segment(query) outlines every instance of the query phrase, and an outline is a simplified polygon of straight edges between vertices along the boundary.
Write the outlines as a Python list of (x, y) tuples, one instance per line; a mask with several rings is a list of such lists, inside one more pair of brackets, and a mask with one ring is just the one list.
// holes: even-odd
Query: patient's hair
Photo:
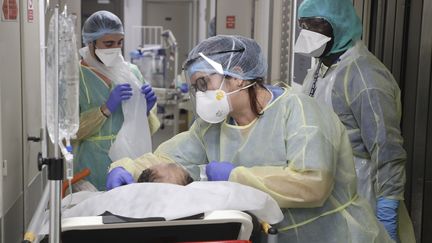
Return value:
[[(157, 175), (154, 170), (150, 167), (142, 171), (137, 181), (138, 183), (149, 182), (164, 182), (163, 180), (161, 181), (157, 181)], [(187, 185), (193, 182), (193, 179), (185, 170), (184, 177), (178, 184), (181, 185)], [(175, 164), (168, 164), (167, 167), (167, 169), (171, 168), (175, 168), (178, 166)]]

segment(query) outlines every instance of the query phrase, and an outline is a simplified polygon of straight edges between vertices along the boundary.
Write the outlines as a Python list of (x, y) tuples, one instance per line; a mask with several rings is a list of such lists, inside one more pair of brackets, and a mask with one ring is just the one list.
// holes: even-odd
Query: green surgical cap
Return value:
[(353, 4), (351, 0), (304, 0), (299, 7), (298, 14), (298, 18), (307, 17), (320, 17), (326, 19), (331, 25), (333, 29), (334, 39), (334, 43), (330, 53), (335, 53), (346, 50), (354, 44), (354, 42), (360, 39), (362, 34), (362, 25), (355, 11)]

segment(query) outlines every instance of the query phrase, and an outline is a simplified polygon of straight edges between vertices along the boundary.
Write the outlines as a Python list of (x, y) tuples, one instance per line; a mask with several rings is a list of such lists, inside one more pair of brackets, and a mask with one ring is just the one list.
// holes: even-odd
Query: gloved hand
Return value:
[(188, 93), (189, 91), (189, 85), (188, 87), (187, 83), (182, 83), (180, 87), (180, 91), (183, 93)]
[(113, 169), (108, 173), (107, 178), (106, 189), (109, 190), (124, 185), (130, 184), (134, 182), (134, 180), (131, 174), (122, 167), (117, 167)]
[(398, 235), (397, 237), (398, 219), (398, 213), (397, 215), (399, 205), (399, 201), (397, 200), (385, 198), (382, 197), (378, 199), (377, 204), (377, 212), (376, 212), (378, 220), (383, 224), (390, 236), (393, 240), (397, 241)]
[(231, 172), (234, 168), (235, 166), (230, 162), (223, 161), (221, 162), (212, 161), (206, 165), (206, 171), (207, 177), (209, 181), (228, 181)]
[(141, 88), (141, 93), (145, 95), (147, 103), (147, 113), (148, 115), (151, 109), (152, 109), (156, 102), (157, 98), (152, 88), (149, 84), (144, 84)]
[(106, 103), (106, 106), (112, 114), (117, 108), (118, 108), (122, 101), (130, 99), (132, 95), (132, 89), (130, 85), (131, 84), (125, 83), (124, 84), (120, 84), (115, 86), (115, 87), (111, 92), (109, 97)]

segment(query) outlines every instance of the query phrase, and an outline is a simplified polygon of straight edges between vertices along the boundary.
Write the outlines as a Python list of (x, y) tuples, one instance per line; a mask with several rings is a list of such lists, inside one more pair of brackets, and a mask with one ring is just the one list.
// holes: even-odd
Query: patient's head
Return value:
[(144, 170), (138, 178), (137, 182), (153, 182), (168, 183), (181, 185), (185, 185), (190, 184), (193, 180), (186, 170), (174, 163), (161, 163), (163, 164), (158, 164)]

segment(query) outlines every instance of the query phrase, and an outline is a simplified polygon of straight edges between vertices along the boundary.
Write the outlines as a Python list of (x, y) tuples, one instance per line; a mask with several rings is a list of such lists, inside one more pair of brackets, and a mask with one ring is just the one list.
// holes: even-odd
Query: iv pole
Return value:
[[(48, 163), (48, 178), (50, 185), (50, 206), (49, 243), (56, 243), (60, 242), (60, 209), (61, 185), (63, 177), (63, 160), (59, 156), (59, 149), (58, 145), (59, 135), (59, 111), (58, 102), (54, 102), (55, 121), (54, 132), (54, 160), (48, 160), (49, 165)], [(58, 20), (59, 16), (59, 6), (56, 6), (54, 10), (55, 18), (55, 63), (55, 69), (56, 73), (55, 80), (55, 100), (58, 101), (58, 91), (59, 69), (59, 57), (58, 53), (59, 49), (59, 30), (58, 26), (59, 22)]]

